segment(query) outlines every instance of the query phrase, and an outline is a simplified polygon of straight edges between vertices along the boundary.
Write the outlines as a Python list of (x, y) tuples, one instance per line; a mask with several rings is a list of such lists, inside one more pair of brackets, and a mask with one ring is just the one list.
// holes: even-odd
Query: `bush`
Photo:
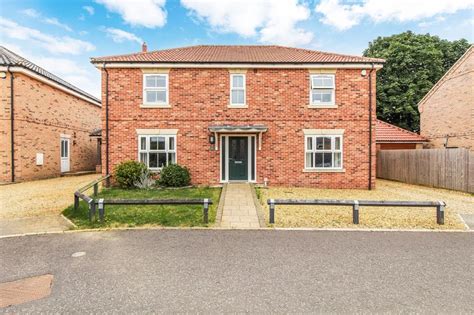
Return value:
[(160, 177), (158, 181), (159, 185), (167, 187), (179, 187), (188, 186), (190, 183), (191, 177), (188, 169), (176, 164), (172, 164), (165, 167), (161, 170)]
[(139, 181), (143, 173), (147, 171), (147, 167), (142, 163), (136, 161), (130, 160), (132, 161), (126, 161), (121, 163), (116, 167), (114, 172), (114, 176), (116, 180), (120, 186), (126, 188), (130, 188), (134, 187), (135, 183)]

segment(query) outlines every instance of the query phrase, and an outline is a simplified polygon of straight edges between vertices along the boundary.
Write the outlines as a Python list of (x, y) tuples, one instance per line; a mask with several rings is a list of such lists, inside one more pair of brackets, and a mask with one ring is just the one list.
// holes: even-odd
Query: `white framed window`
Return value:
[(305, 135), (305, 169), (312, 170), (342, 170), (343, 164), (343, 135)]
[(322, 105), (335, 105), (335, 74), (314, 74), (310, 76), (311, 91), (310, 92), (310, 104), (315, 106)]
[(168, 99), (169, 95), (168, 90), (168, 74), (143, 74), (143, 104), (152, 106), (155, 105), (168, 105)]
[(231, 74), (230, 77), (230, 105), (233, 106), (241, 106), (246, 105), (246, 79), (245, 74)]
[(176, 163), (176, 135), (138, 135), (139, 161), (143, 163), (151, 170), (159, 170), (168, 165)]

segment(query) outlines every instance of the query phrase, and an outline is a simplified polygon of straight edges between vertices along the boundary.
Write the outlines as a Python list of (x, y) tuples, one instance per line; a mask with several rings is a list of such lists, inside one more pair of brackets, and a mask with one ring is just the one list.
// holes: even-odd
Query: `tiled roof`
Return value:
[(377, 120), (376, 127), (376, 142), (379, 143), (385, 142), (400, 143), (400, 142), (407, 143), (411, 143), (428, 142), (428, 139), (420, 135), (413, 132), (409, 131), (388, 123), (384, 122), (380, 120)]
[(21, 67), (26, 69), (32, 71), (41, 76), (65, 87), (89, 99), (95, 103), (101, 103), (100, 99), (97, 98), (73, 85), (60, 78), (26, 59), (18, 55), (4, 47), (0, 45), (0, 66), (4, 66)]
[(305, 49), (277, 46), (250, 45), (242, 46), (198, 45), (200, 46), (194, 46), (129, 54), (91, 58), (91, 63), (112, 62), (150, 62), (173, 63), (291, 63), (295, 64), (302, 63), (383, 63), (384, 59), (371, 58), (330, 53)]

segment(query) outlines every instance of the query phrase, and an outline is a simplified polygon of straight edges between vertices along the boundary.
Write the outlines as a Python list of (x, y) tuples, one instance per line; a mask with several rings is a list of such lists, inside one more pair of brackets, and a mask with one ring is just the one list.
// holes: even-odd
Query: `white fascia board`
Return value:
[[(300, 64), (272, 64), (250, 63), (246, 64), (236, 63), (158, 63), (160, 62), (152, 63), (122, 63), (106, 62), (106, 68), (182, 68), (226, 68), (230, 69), (261, 68), (290, 69), (372, 69), (372, 63), (324, 63), (316, 64), (318, 63)], [(97, 69), (101, 69), (104, 67), (104, 63), (93, 63)], [(373, 67), (377, 70), (381, 69), (383, 65), (374, 63)]]

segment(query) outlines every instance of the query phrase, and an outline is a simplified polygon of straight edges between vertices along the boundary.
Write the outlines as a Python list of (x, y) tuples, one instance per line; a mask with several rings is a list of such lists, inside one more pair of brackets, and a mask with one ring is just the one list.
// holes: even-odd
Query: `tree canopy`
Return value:
[(386, 37), (380, 37), (369, 43), (369, 47), (364, 52), (364, 56), (386, 59), (383, 69), (377, 72), (377, 117), (383, 120), (413, 131), (419, 131), (419, 113), (416, 105), (431, 88), (443, 75), (464, 53), (471, 46), (466, 39), (450, 41), (428, 34), (414, 34), (410, 31)]

